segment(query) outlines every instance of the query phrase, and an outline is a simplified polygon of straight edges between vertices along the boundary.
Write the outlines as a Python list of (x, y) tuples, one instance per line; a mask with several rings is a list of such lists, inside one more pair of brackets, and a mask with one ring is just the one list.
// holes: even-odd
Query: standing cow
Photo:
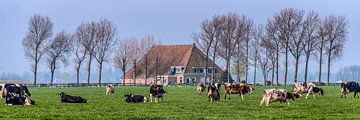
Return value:
[(36, 102), (30, 99), (31, 95), (31, 94), (28, 89), (24, 84), (19, 84), (7, 83), (3, 85), (2, 92), (2, 96), (5, 97), (6, 100), (5, 101), (7, 105), (34, 105), (35, 103)]
[(299, 83), (295, 83), (293, 84), (293, 88), (292, 92), (298, 93), (299, 94), (306, 93), (306, 95), (305, 99), (307, 99), (309, 95), (313, 95), (314, 100), (315, 98), (315, 93), (317, 93), (321, 96), (325, 95), (324, 94), (324, 93), (323, 89), (318, 87), (313, 83), (309, 82), (311, 83), (308, 83), (304, 82), (303, 84)]
[(219, 89), (220, 87), (218, 83), (209, 83), (208, 88), (208, 94), (209, 102), (220, 101), (220, 91)]
[(264, 102), (267, 107), (270, 104), (268, 103), (275, 102), (285, 102), (289, 104), (288, 99), (290, 99), (295, 100), (295, 99), (300, 97), (300, 95), (296, 93), (291, 93), (284, 89), (265, 89), (262, 93), (263, 98), (262, 99), (260, 103), (261, 106)]
[(228, 96), (229, 99), (231, 99), (229, 95), (232, 94), (239, 94), (239, 96), (240, 96), (243, 101), (244, 99), (244, 95), (247, 93), (252, 94), (252, 92), (254, 89), (249, 85), (248, 85), (241, 83), (229, 84), (231, 83), (224, 83), (225, 92), (224, 96), (225, 100)]
[(197, 84), (197, 91), (198, 95), (202, 95), (205, 89), (205, 85), (201, 82)]
[(360, 87), (358, 82), (350, 81), (352, 82), (349, 82), (341, 83), (341, 98), (343, 98), (343, 95), (346, 99), (347, 94), (351, 93), (349, 92), (354, 92), (354, 99), (357, 95), (359, 98), (358, 94), (360, 91)]
[(163, 94), (167, 92), (164, 90), (162, 85), (160, 85), (152, 84), (150, 87), (150, 91), (149, 89), (150, 95), (150, 102), (152, 102), (153, 97), (157, 98), (155, 99), (155, 103), (157, 103), (161, 97), (161, 101), (163, 101)]
[(107, 84), (106, 87), (106, 95), (114, 94), (114, 89), (115, 89), (113, 85), (111, 84)]

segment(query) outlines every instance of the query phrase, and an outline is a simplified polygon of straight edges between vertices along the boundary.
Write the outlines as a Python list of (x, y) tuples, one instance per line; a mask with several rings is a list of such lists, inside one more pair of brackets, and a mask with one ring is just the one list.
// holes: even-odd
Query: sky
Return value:
[[(26, 72), (30, 72), (30, 64), (29, 60), (25, 58), (22, 43), (28, 29), (28, 24), (30, 17), (36, 14), (50, 17), (54, 24), (53, 36), (58, 32), (64, 30), (68, 32), (74, 32), (77, 26), (84, 22), (88, 22), (105, 18), (113, 22), (118, 29), (116, 37), (120, 39), (128, 37), (141, 37), (145, 35), (150, 34), (161, 40), (162, 44), (192, 44), (191, 34), (200, 30), (199, 24), (205, 19), (209, 19), (215, 15), (224, 14), (231, 12), (247, 16), (253, 19), (256, 24), (266, 24), (267, 19), (271, 17), (282, 9), (291, 7), (308, 11), (313, 10), (319, 13), (322, 18), (329, 15), (345, 15), (349, 23), (347, 40), (343, 57), (334, 64), (334, 70), (351, 65), (359, 65), (360, 56), (356, 53), (360, 51), (360, 33), (360, 17), (358, 12), (360, 11), (360, 1), (356, 0), (0, 0), (0, 72), (13, 72), (19, 74)], [(67, 70), (75, 68), (72, 66), (66, 66), (61, 69)], [(39, 71), (48, 71), (44, 67)], [(107, 66), (113, 66), (109, 62)], [(46, 66), (44, 63), (40, 66)]]

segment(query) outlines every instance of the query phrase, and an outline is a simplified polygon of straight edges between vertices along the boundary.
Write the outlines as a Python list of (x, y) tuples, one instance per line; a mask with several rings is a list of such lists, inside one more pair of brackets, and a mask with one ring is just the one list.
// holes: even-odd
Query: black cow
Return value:
[(67, 94), (63, 92), (62, 92), (58, 95), (60, 95), (61, 101), (63, 103), (86, 103), (87, 101), (87, 100), (79, 96), (72, 96)]
[(7, 99), (5, 100), (7, 105), (34, 105), (35, 103), (36, 102), (30, 99), (31, 95), (31, 94), (28, 89), (24, 84), (20, 84), (6, 83), (5, 85), (4, 83), (4, 88), (2, 88), (2, 95)]
[(126, 102), (131, 103), (131, 102), (135, 103), (140, 102), (144, 102), (144, 103), (148, 102), (148, 99), (145, 97), (141, 95), (134, 95), (130, 93), (129, 93), (125, 95), (124, 94), (125, 100)]
[(220, 87), (220, 84), (214, 83), (209, 83), (208, 88), (208, 94), (209, 102), (218, 101), (220, 101), (220, 89), (219, 91)]
[(166, 93), (167, 93), (163, 88), (163, 86), (161, 85), (152, 84), (150, 87), (150, 101), (151, 103), (154, 96), (156, 99), (155, 98), (155, 102), (156, 104), (159, 100), (160, 97), (162, 102), (163, 100), (163, 94)]
[(360, 92), (360, 87), (358, 82), (350, 81), (352, 82), (349, 82), (341, 83), (341, 98), (344, 96), (346, 99), (346, 95), (351, 92), (354, 92), (354, 99), (357, 95), (359, 99), (358, 93)]

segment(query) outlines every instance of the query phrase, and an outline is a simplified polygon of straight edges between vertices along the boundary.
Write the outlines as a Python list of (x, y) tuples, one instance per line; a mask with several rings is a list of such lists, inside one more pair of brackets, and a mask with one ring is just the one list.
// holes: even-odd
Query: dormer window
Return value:
[(183, 73), (185, 70), (185, 66), (171, 66), (170, 69), (170, 75), (174, 75), (178, 73)]

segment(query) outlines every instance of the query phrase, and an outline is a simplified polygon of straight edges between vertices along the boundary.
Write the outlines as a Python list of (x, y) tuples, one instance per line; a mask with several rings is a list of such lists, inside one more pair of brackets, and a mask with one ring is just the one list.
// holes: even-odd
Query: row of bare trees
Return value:
[(109, 62), (115, 47), (117, 47), (113, 61), (116, 67), (122, 70), (124, 78), (125, 79), (125, 71), (130, 68), (133, 60), (135, 62), (145, 55), (152, 45), (160, 44), (160, 41), (155, 41), (155, 38), (151, 35), (147, 35), (140, 39), (134, 37), (132, 38), (126, 38), (120, 41), (115, 39), (116, 31), (115, 25), (110, 21), (106, 19), (102, 19), (99, 21), (94, 21), (80, 24), (77, 28), (75, 32), (71, 34), (64, 31), (62, 31), (53, 38), (51, 38), (53, 29), (53, 24), (49, 17), (36, 14), (30, 18), (29, 26), (29, 30), (23, 41), (23, 45), (26, 58), (27, 56), (32, 63), (32, 68), (34, 75), (34, 85), (36, 85), (38, 68), (42, 56), (46, 55), (46, 59), (51, 75), (50, 85), (53, 85), (54, 79), (54, 74), (58, 64), (58, 60), (68, 65), (70, 56), (74, 55), (74, 62), (76, 73), (77, 86), (80, 82), (80, 72), (81, 66), (87, 59), (87, 84), (90, 84), (91, 65), (94, 59), (98, 64), (98, 86), (101, 86), (102, 70), (104, 62)]
[[(256, 80), (256, 69), (261, 68), (265, 85), (267, 80), (269, 80), (268, 75), (271, 70), (271, 82), (273, 85), (276, 78), (276, 84), (279, 85), (279, 71), (280, 63), (283, 59), (284, 65), (284, 84), (286, 85), (288, 77), (289, 58), (289, 54), (294, 58), (294, 82), (298, 82), (298, 75), (300, 59), (305, 59), (305, 82), (308, 82), (308, 71), (309, 61), (312, 59), (319, 63), (319, 78), (317, 82), (321, 82), (322, 65), (325, 58), (327, 61), (327, 83), (329, 83), (330, 78), (331, 64), (337, 59), (341, 57), (346, 40), (347, 32), (347, 22), (344, 16), (336, 16), (332, 15), (321, 19), (317, 13), (313, 11), (306, 13), (302, 10), (290, 8), (282, 10), (267, 21), (266, 26), (261, 25), (254, 25), (252, 20), (244, 15), (240, 16), (234, 13), (222, 15), (216, 15), (212, 18), (204, 21), (200, 24), (201, 32), (195, 32), (193, 36), (194, 40), (207, 56), (207, 62), (212, 55), (212, 59), (215, 63), (215, 58), (219, 57), (226, 61), (227, 79), (230, 77), (230, 67), (232, 61), (235, 65), (237, 77), (237, 81), (240, 81), (240, 75), (244, 75), (246, 83), (248, 80), (248, 71), (251, 64), (254, 68), (254, 75), (253, 79), (254, 85)], [(204, 75), (207, 81), (207, 75)], [(230, 78), (226, 81), (230, 82)], [(206, 64), (206, 71), (208, 64)]]
[(68, 59), (67, 59), (72, 50), (75, 53), (76, 59), (75, 59), (77, 75), (77, 82), (79, 85), (79, 80), (80, 66), (87, 56), (88, 58), (88, 85), (90, 82), (90, 68), (93, 58), (95, 58), (98, 64), (99, 86), (101, 85), (101, 76), (102, 66), (104, 62), (108, 61), (109, 53), (116, 42), (114, 37), (116, 30), (115, 26), (109, 21), (105, 19), (88, 23), (84, 23), (79, 26), (74, 34), (72, 35), (63, 31), (57, 34), (55, 38), (51, 38), (53, 29), (53, 24), (49, 18), (50, 17), (41, 16), (37, 14), (30, 18), (29, 26), (29, 30), (26, 36), (23, 40), (23, 44), (26, 56), (33, 62), (34, 83), (36, 86), (38, 66), (42, 56), (46, 54), (46, 58), (49, 68), (51, 72), (51, 85), (53, 84), (54, 78), (54, 74), (56, 69), (57, 61), (61, 60), (62, 62), (67, 63)]
[[(145, 56), (145, 63), (147, 63), (147, 57), (146, 55), (147, 53), (153, 45), (160, 44), (160, 42), (155, 40), (155, 38), (151, 35), (147, 35), (139, 39), (139, 38), (134, 37), (130, 38), (126, 38), (122, 41), (120, 41), (119, 45), (116, 51), (113, 61), (115, 65), (115, 67), (120, 68), (123, 73), (123, 83), (125, 86), (125, 75), (126, 71), (130, 68), (129, 66), (133, 65), (134, 68), (136, 68), (136, 61), (138, 61), (141, 57)], [(147, 84), (147, 74), (145, 74), (144, 79), (145, 77), (145, 84)], [(145, 67), (145, 73), (148, 73), (147, 72), (147, 64)], [(135, 78), (134, 80), (135, 84), (136, 84)]]

